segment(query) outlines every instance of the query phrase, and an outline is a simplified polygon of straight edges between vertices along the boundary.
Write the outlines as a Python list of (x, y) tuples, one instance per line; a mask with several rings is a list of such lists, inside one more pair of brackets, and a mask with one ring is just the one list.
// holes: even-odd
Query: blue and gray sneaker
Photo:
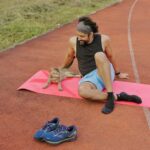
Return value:
[(59, 144), (66, 141), (72, 141), (76, 140), (77, 136), (77, 130), (75, 126), (71, 126), (67, 127), (63, 125), (59, 125), (57, 129), (53, 131), (45, 133), (43, 137), (44, 141), (51, 144)]
[(40, 129), (34, 134), (34, 137), (36, 140), (43, 141), (43, 136), (46, 132), (50, 132), (56, 129), (59, 125), (59, 119), (57, 118), (52, 119), (51, 121), (49, 121)]

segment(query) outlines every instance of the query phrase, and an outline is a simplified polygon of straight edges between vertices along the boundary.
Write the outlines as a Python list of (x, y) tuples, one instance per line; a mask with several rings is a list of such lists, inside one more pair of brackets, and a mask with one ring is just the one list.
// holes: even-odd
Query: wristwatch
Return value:
[(121, 72), (116, 72), (115, 75), (117, 75), (115, 76), (120, 75)]

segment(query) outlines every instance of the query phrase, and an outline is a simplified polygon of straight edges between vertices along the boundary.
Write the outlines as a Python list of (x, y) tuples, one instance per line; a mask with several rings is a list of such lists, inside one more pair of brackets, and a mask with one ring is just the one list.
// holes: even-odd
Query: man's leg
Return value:
[(113, 91), (112, 84), (111, 74), (110, 63), (108, 59), (104, 53), (103, 52), (99, 52), (95, 54), (95, 60), (98, 71), (98, 75), (103, 79), (105, 86), (105, 87), (107, 91), (107, 92), (111, 92)]
[(95, 54), (95, 60), (98, 70), (98, 75), (103, 79), (105, 86), (106, 89), (108, 94), (107, 101), (105, 106), (102, 110), (102, 112), (107, 114), (112, 112), (114, 108), (114, 102), (115, 100), (122, 101), (134, 102), (138, 104), (142, 103), (142, 102), (141, 98), (136, 95), (128, 95), (127, 93), (123, 92), (122, 92), (119, 94), (114, 94), (113, 92), (112, 83), (111, 74), (110, 63), (105, 54), (101, 52), (99, 52)]
[(98, 71), (98, 74), (100, 78), (102, 78), (105, 85), (105, 87), (107, 91), (107, 100), (106, 104), (102, 110), (103, 113), (107, 114), (112, 112), (114, 108), (114, 104), (115, 106), (114, 102), (116, 98), (117, 100), (117, 96), (115, 95), (114, 95), (112, 86), (111, 71), (110, 67), (110, 63), (108, 59), (104, 53), (103, 52), (99, 52), (95, 54), (95, 60)]
[(80, 84), (79, 87), (78, 91), (80, 96), (86, 99), (93, 100), (98, 100), (103, 101), (107, 99), (107, 93), (102, 92), (97, 89), (95, 85), (90, 82), (84, 82)]
[[(80, 84), (79, 87), (78, 91), (80, 96), (86, 99), (93, 100), (103, 101), (107, 99), (108, 98), (108, 94), (100, 91), (101, 90), (98, 90), (94, 84), (90, 82), (84, 82)], [(118, 93), (119, 97), (121, 97), (122, 100), (134, 102), (140, 104), (142, 102), (140, 98), (134, 95), (126, 95), (128, 94), (121, 92), (123, 93), (119, 94)], [(117, 99), (118, 97), (115, 93), (115, 99)]]

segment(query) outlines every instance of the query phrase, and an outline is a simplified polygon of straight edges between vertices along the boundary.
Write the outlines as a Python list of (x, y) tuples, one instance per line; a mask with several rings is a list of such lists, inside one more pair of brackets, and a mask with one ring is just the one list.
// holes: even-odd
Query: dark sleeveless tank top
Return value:
[(92, 43), (88, 44), (83, 46), (84, 45), (80, 45), (80, 43), (78, 39), (77, 38), (76, 49), (76, 57), (78, 61), (78, 65), (80, 72), (82, 75), (83, 76), (84, 76), (90, 72), (96, 69), (96, 65), (94, 57), (95, 53), (99, 52), (103, 52), (102, 44), (101, 39), (101, 35), (99, 34), (95, 34)]

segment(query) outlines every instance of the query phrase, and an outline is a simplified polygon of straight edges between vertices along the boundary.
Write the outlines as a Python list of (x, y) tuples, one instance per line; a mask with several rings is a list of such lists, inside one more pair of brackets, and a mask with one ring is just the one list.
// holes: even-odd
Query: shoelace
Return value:
[(48, 131), (51, 131), (54, 125), (53, 123), (48, 122), (41, 128), (44, 130), (47, 128)]
[(65, 130), (66, 132), (67, 128), (67, 127), (63, 125), (60, 125), (57, 129), (52, 132), (55, 134), (61, 133), (60, 132)]

